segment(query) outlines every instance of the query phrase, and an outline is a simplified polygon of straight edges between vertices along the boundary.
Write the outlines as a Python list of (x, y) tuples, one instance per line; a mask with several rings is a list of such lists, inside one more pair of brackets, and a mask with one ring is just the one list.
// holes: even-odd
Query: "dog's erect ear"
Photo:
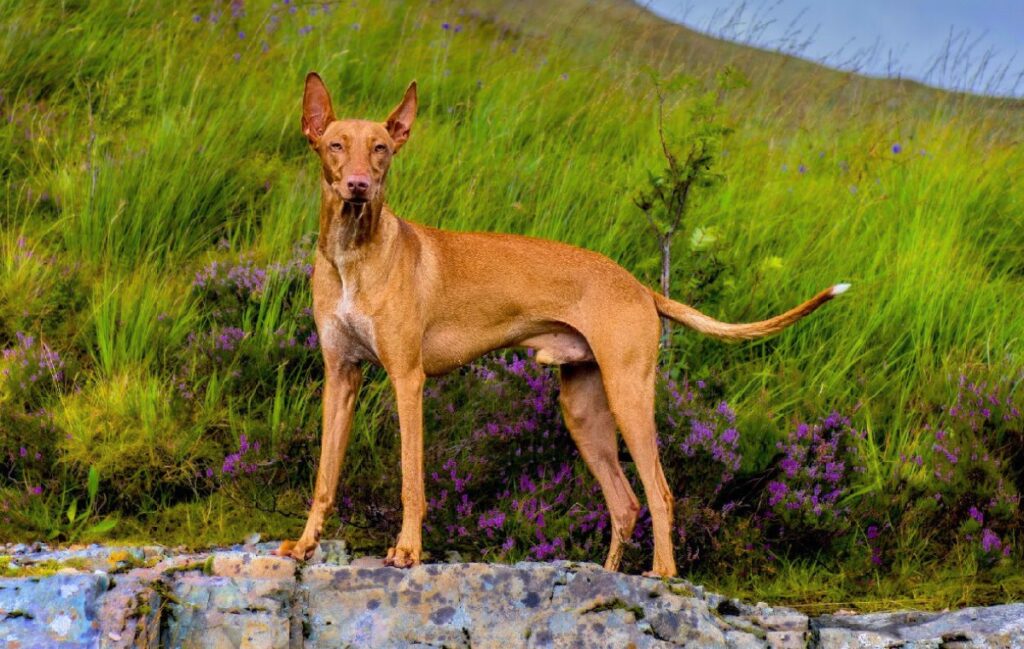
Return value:
[(417, 95), (417, 85), (414, 80), (409, 86), (401, 103), (392, 111), (387, 120), (386, 127), (394, 142), (396, 151), (408, 140), (412, 124), (416, 115), (418, 102)]
[(303, 103), (302, 129), (312, 145), (322, 136), (328, 124), (335, 120), (329, 94), (322, 80), (316, 72), (311, 72), (306, 76)]

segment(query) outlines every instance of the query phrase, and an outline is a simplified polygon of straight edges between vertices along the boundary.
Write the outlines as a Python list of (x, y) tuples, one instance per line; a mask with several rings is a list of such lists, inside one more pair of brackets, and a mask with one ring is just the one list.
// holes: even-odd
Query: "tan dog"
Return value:
[(361, 362), (382, 364), (393, 383), (400, 422), (403, 520), (398, 539), (387, 555), (387, 564), (404, 568), (420, 563), (421, 529), (425, 511), (422, 398), (425, 377), (449, 372), (494, 349), (516, 346), (535, 349), (538, 362), (560, 365), (563, 417), (580, 453), (602, 488), (612, 520), (611, 547), (604, 567), (616, 570), (641, 508), (618, 462), (616, 429), (620, 430), (639, 473), (652, 515), (654, 540), (653, 574), (676, 575), (671, 536), (673, 499), (661, 468), (656, 443), (654, 396), (661, 314), (705, 334), (728, 339), (751, 339), (778, 332), (842, 292), (847, 285), (836, 285), (782, 315), (752, 324), (725, 324), (649, 290), (621, 267), (600, 254), (557, 242), (502, 234), (448, 232), (407, 222), (394, 215), (384, 203), (384, 181), (393, 156), (407, 140), (418, 107), (415, 82), (385, 122), (335, 119), (329, 95), (319, 75), (310, 72), (305, 81), (302, 128), (322, 164), (320, 226), (312, 284), (314, 313), (325, 365), (322, 448), (312, 506), (304, 532), (297, 542), (285, 541), (276, 552), (303, 560), (317, 547), (325, 515), (333, 504), (361, 380)]

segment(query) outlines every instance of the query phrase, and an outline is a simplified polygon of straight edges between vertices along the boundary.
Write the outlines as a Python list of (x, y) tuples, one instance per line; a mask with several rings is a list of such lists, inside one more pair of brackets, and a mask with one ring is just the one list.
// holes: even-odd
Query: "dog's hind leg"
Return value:
[(657, 352), (658, 321), (654, 318), (638, 317), (626, 325), (632, 334), (628, 336), (609, 336), (591, 342), (600, 368), (610, 409), (632, 457), (643, 486), (646, 500), (651, 514), (654, 543), (653, 574), (667, 578), (676, 575), (672, 536), (674, 502), (660, 462), (654, 412), (655, 380)]
[(618, 570), (624, 549), (623, 544), (632, 534), (640, 508), (639, 503), (619, 463), (615, 421), (609, 409), (599, 368), (594, 362), (560, 366), (561, 384), (560, 400), (565, 422), (583, 458), (602, 489), (611, 518), (611, 545), (604, 567), (609, 570)]

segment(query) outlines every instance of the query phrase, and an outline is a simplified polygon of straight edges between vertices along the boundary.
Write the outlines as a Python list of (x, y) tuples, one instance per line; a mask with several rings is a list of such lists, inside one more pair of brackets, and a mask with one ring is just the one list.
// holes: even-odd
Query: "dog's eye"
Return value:
[(385, 153), (388, 149), (386, 145), (382, 143), (378, 143), (374, 148), (374, 152), (379, 153)]
[(339, 142), (332, 142), (329, 146), (332, 151), (339, 152), (343, 150), (343, 145)]

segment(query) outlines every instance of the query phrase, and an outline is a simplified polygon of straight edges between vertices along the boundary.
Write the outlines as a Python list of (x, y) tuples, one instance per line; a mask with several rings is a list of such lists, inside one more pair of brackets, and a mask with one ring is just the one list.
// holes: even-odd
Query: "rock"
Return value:
[(759, 638), (757, 634), (732, 629), (724, 631), (726, 646), (730, 649), (765, 649), (769, 646), (764, 639)]
[(6, 649), (58, 649), (96, 646), (99, 638), (97, 619), (98, 599), (109, 587), (109, 579), (105, 574), (61, 574), (40, 578), (22, 578), (0, 579), (0, 639), (4, 640)]
[(177, 572), (172, 582), (168, 612), (174, 623), (168, 624), (162, 638), (163, 647), (193, 647), (197, 649), (227, 649), (235, 647), (256, 647), (268, 649), (286, 649), (292, 645), (292, 609), (295, 596), (295, 561), (286, 558), (237, 552), (215, 553), (209, 563), (203, 562), (204, 570)]
[(43, 562), (54, 564), (64, 565), (76, 571), (89, 570), (87, 571), (116, 572), (142, 565), (155, 555), (149, 554), (153, 548), (132, 547), (126, 548), (96, 546), (78, 546), (62, 550), (50, 550), (45, 544), (14, 557), (16, 564), (29, 567)]
[(359, 557), (351, 561), (350, 564), (353, 568), (377, 568), (384, 567), (384, 559), (379, 557), (371, 557), (366, 556), (362, 557)]
[(113, 588), (101, 597), (98, 614), (100, 647), (107, 649), (126, 649), (136, 647), (150, 649), (156, 649), (159, 645), (160, 609), (161, 598), (153, 586), (154, 580), (135, 576), (117, 577)]
[(823, 616), (814, 620), (812, 626), (819, 646), (828, 649), (867, 649), (895, 647), (941, 647), (952, 649), (959, 647), (1015, 649), (1024, 649), (1024, 603), (981, 608), (969, 608), (954, 612), (934, 613), (907, 612), (833, 616)]
[(323, 551), (323, 557), (322, 562), (337, 565), (349, 565), (350, 559), (345, 541), (341, 540), (325, 540), (320, 542), (320, 546)]
[(277, 544), (268, 542), (232, 550), (190, 554), (157, 548), (106, 548), (94, 545), (65, 551), (27, 545), (9, 561), (30, 577), (0, 579), (0, 643), (5, 649), (95, 647), (112, 649), (172, 647), (209, 648), (231, 647), (315, 649), (321, 647), (548, 647), (727, 647), (733, 649), (781, 649), (812, 647), (843, 649), (886, 647), (931, 648), (1002, 647), (1024, 649), (1024, 603), (941, 613), (843, 614), (810, 619), (795, 610), (760, 603), (753, 606), (717, 595), (681, 580), (661, 580), (608, 572), (596, 565), (564, 562), (507, 565), (450, 563), (423, 565), (405, 571), (384, 566), (379, 558), (359, 558), (348, 565), (347, 549), (341, 542), (321, 544), (324, 563), (301, 564), (269, 554)]
[(670, 592), (661, 581), (607, 572), (595, 565), (558, 562), (549, 564), (526, 563), (513, 566), (482, 564), (444, 564), (421, 566), (411, 569), (314, 566), (306, 568), (299, 588), (308, 620), (308, 647), (351, 645), (357, 647), (440, 645), (457, 647), (490, 646), (598, 647), (603, 646), (669, 647), (691, 642), (695, 646), (726, 647), (725, 638), (703, 600), (681, 597)]
[(258, 647), (268, 649), (288, 649), (291, 641), (291, 618), (294, 589), (294, 578), (262, 578), (207, 576), (200, 574), (183, 574), (174, 581), (171, 600), (167, 608), (172, 623), (168, 624), (161, 640), (165, 647), (187, 647), (199, 649), (229, 649), (237, 647)]
[(807, 616), (791, 609), (781, 608), (775, 608), (765, 605), (758, 605), (753, 612), (745, 617), (757, 627), (765, 630), (765, 638), (767, 645), (773, 649), (803, 649), (807, 646), (810, 635)]
[(241, 552), (225, 552), (214, 554), (211, 569), (213, 575), (227, 577), (243, 577), (259, 579), (289, 579), (294, 580), (295, 564), (293, 559), (268, 555), (257, 555)]

